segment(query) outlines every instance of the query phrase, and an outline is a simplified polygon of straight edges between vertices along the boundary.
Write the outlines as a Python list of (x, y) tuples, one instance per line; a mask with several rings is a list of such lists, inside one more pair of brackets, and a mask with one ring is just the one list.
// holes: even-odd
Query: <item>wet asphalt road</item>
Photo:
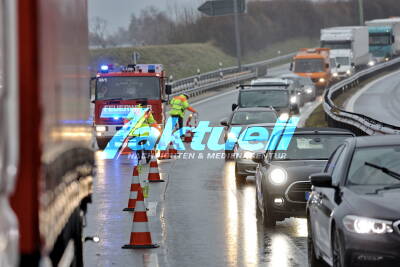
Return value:
[[(288, 219), (280, 223), (273, 229), (265, 229), (256, 214), (255, 193), (254, 180), (250, 176), (245, 184), (239, 185), (235, 182), (233, 162), (226, 162), (222, 159), (206, 159), (208, 151), (203, 151), (205, 158), (186, 159), (182, 158), (163, 161), (159, 161), (161, 176), (167, 182), (150, 185), (150, 197), (146, 200), (153, 240), (161, 246), (157, 249), (135, 250), (122, 250), (121, 246), (128, 243), (132, 224), (132, 213), (121, 211), (127, 205), (132, 171), (135, 161), (122, 156), (119, 160), (101, 160), (101, 152), (97, 152), (98, 162), (98, 174), (94, 186), (93, 204), (89, 208), (87, 219), (88, 226), (85, 230), (85, 235), (98, 235), (101, 240), (98, 244), (85, 243), (85, 262), (87, 266), (261, 266), (305, 266), (307, 261), (306, 250), (306, 240), (307, 232), (305, 219)], [(231, 104), (236, 102), (237, 93), (228, 91), (193, 104), (200, 114), (200, 120), (210, 120), (212, 125), (218, 125), (220, 120), (228, 116), (231, 111)], [(145, 168), (141, 175), (142, 182), (147, 176)], [(275, 70), (280, 72), (288, 69), (280, 67)], [(308, 104), (305, 110), (312, 106)]]
[(383, 122), (397, 126), (400, 126), (400, 71), (398, 71), (384, 76), (368, 84), (356, 94), (348, 101), (346, 106), (347, 110), (361, 114), (363, 114)]

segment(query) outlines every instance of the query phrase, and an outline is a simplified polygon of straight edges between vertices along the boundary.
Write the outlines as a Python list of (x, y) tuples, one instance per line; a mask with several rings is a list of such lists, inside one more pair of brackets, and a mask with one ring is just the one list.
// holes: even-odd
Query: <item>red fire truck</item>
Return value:
[(89, 120), (90, 112), (88, 85), (90, 78), (88, 71), (88, 37), (87, 4), (85, 0), (74, 1), (66, 0), (49, 1), (45, 0), (1, 0), (0, 5), (0, 266), (82, 266), (82, 229), (86, 208), (91, 198), (92, 184), (95, 161), (93, 147), (95, 140), (92, 126)]
[(99, 72), (94, 79), (95, 83), (95, 90), (92, 103), (94, 103), (94, 125), (97, 137), (97, 141), (100, 148), (105, 148), (107, 144), (117, 131), (121, 129), (124, 123), (124, 117), (116, 113), (114, 116), (103, 117), (102, 114), (103, 109), (117, 109), (132, 108), (138, 106), (139, 104), (143, 107), (148, 107), (152, 110), (154, 118), (162, 128), (165, 123), (165, 108), (164, 104), (168, 95), (171, 94), (171, 86), (166, 83), (166, 76), (162, 64), (131, 64), (133, 65), (123, 66), (116, 69), (111, 65), (102, 65)]

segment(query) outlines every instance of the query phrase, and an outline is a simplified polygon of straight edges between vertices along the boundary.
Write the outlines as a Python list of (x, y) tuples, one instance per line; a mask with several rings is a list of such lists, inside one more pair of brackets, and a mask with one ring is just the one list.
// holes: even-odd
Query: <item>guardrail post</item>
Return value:
[(200, 84), (201, 75), (200, 74), (201, 72), (199, 68), (197, 70), (197, 75), (194, 79), (194, 83), (195, 87), (199, 86)]
[(219, 62), (219, 78), (222, 80), (224, 78), (223, 67), (223, 63), (221, 62)]

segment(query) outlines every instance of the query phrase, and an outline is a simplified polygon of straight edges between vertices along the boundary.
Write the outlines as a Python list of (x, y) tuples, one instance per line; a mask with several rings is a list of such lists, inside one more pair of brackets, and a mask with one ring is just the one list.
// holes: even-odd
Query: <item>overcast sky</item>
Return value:
[(97, 16), (106, 19), (108, 22), (108, 29), (109, 33), (113, 32), (120, 27), (127, 27), (131, 13), (139, 14), (142, 9), (150, 6), (154, 6), (161, 10), (166, 10), (168, 6), (172, 6), (176, 5), (185, 6), (196, 8), (200, 5), (198, 4), (207, 1), (205, 0), (89, 0), (89, 20), (91, 20)]

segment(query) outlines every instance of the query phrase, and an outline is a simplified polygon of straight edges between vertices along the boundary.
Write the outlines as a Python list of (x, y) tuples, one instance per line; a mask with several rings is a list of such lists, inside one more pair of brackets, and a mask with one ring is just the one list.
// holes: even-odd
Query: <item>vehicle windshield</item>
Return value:
[(386, 168), (386, 170), (396, 173), (400, 175), (400, 146), (388, 146), (384, 147), (378, 147), (360, 148), (355, 151), (348, 174), (347, 181), (347, 185), (363, 185), (372, 186), (376, 185), (377, 187), (395, 185), (393, 184), (400, 185), (400, 181), (384, 170), (380, 167)]
[(347, 57), (336, 57), (336, 62), (337, 66), (339, 64), (342, 66), (346, 66), (350, 65), (350, 59)]
[(160, 82), (158, 78), (154, 77), (102, 77), (97, 79), (96, 84), (96, 100), (104, 100), (117, 99), (121, 100), (138, 99), (160, 99)]
[[(282, 155), (284, 152), (285, 156), (283, 159), (280, 155), (276, 160), (327, 160), (333, 152), (339, 145), (343, 144), (344, 140), (353, 136), (349, 135), (337, 135), (319, 134), (305, 135), (301, 134), (297, 135), (295, 134), (292, 138), (289, 145), (287, 150), (282, 153), (277, 153)], [(275, 136), (274, 138), (279, 138), (279, 136)]]
[(371, 46), (388, 45), (390, 44), (390, 40), (391, 38), (390, 34), (372, 34), (370, 33), (369, 39), (369, 43)]
[(251, 124), (270, 123), (275, 123), (277, 119), (277, 116), (275, 112), (271, 111), (262, 111), (264, 112), (256, 111), (239, 111), (234, 113), (231, 122), (232, 125), (247, 125)]
[(242, 107), (287, 107), (289, 104), (289, 95), (288, 91), (284, 90), (253, 90), (251, 91), (241, 90), (239, 96), (239, 106)]
[(323, 41), (321, 42), (321, 46), (322, 48), (339, 49), (351, 49), (351, 41)]
[(294, 72), (299, 73), (306, 73), (323, 72), (324, 70), (324, 63), (323, 59), (296, 59), (295, 61), (295, 65)]

